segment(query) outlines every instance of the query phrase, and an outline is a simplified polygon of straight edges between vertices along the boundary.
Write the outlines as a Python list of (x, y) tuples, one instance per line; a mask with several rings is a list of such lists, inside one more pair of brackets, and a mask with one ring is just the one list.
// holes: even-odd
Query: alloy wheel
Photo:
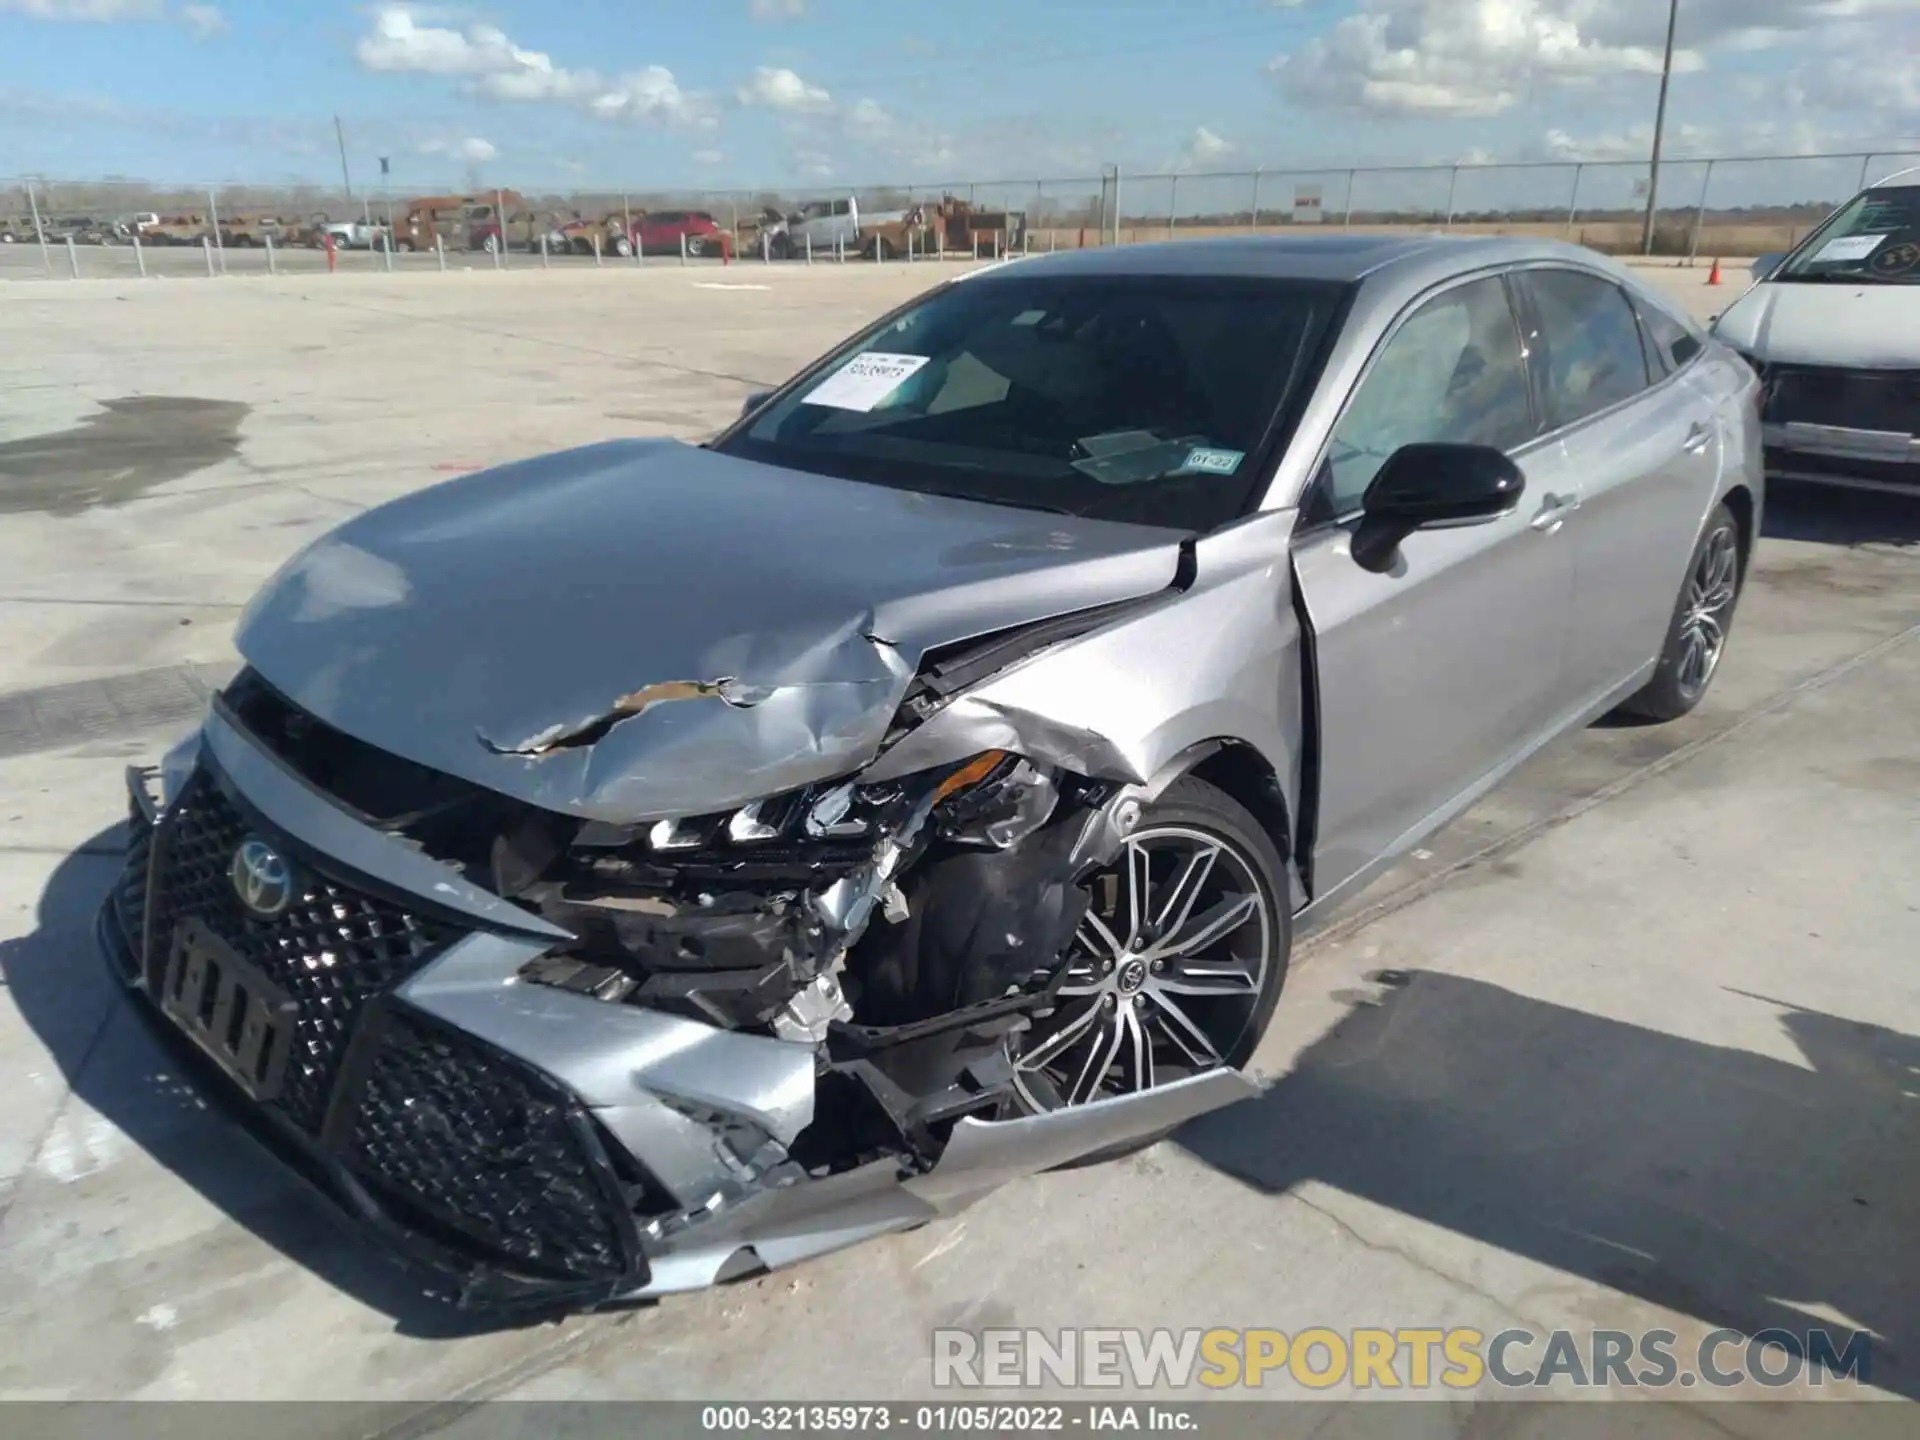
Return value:
[(1709, 682), (1724, 650), (1727, 630), (1738, 588), (1739, 566), (1735, 535), (1730, 527), (1722, 527), (1709, 536), (1697, 559), (1686, 585), (1676, 678), (1680, 687), (1689, 695), (1697, 695)]
[(1027, 1107), (1038, 1112), (1139, 1091), (1227, 1064), (1248, 1031), (1266, 983), (1278, 928), (1271, 898), (1249, 858), (1229, 838), (1193, 825), (1145, 826), (1128, 839), (1112, 866), (1092, 879), (1093, 902), (1074, 939), (1055, 1011), (1030, 1034), (1015, 1057), (1015, 1087)]

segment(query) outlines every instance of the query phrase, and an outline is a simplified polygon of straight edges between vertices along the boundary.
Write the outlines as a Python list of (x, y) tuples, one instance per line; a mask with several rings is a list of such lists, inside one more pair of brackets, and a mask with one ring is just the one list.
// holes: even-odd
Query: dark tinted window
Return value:
[(1700, 338), (1676, 317), (1651, 305), (1643, 304), (1639, 309), (1642, 322), (1664, 361), (1667, 369), (1678, 370), (1698, 355), (1703, 347)]
[(719, 450), (759, 461), (880, 484), (1042, 509), (1204, 530), (1237, 516), (1267, 477), (1261, 456), (1275, 417), (1308, 382), (1345, 287), (1297, 282), (1181, 277), (1021, 276), (1014, 272), (952, 284), (853, 341), (716, 443)]
[(1544, 379), (1542, 400), (1549, 429), (1570, 424), (1639, 393), (1650, 383), (1647, 363), (1633, 309), (1622, 290), (1610, 281), (1582, 272), (1555, 270), (1524, 271), (1521, 280), (1531, 297), (1539, 327), (1531, 348)]
[(1337, 516), (1354, 510), (1385, 460), (1403, 445), (1418, 442), (1472, 443), (1508, 450), (1526, 442), (1533, 434), (1525, 369), (1516, 324), (1501, 280), (1489, 279), (1453, 288), (1426, 302), (1400, 325), (1368, 370), (1335, 431), (1329, 452), (1324, 497), (1315, 502), (1320, 514)]

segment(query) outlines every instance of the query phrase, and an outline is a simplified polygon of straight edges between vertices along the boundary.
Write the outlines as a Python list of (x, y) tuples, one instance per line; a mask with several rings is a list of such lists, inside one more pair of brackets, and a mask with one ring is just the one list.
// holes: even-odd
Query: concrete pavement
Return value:
[[(61, 1397), (314, 1397), (451, 1401), (476, 1396), (887, 1397), (928, 1392), (928, 1329), (939, 1324), (1593, 1327), (1863, 1325), (1879, 1336), (1873, 1380), (1890, 1394), (1920, 1395), (1920, 1128), (1914, 1096), (1920, 1029), (1920, 738), (1920, 512), (1889, 498), (1779, 494), (1724, 669), (1705, 707), (1674, 727), (1595, 729), (1557, 744), (1305, 946), (1258, 1066), (1280, 1079), (1270, 1092), (1128, 1162), (1014, 1185), (962, 1218), (762, 1280), (620, 1316), (480, 1334), (419, 1299), (169, 1077), (106, 982), (85, 932), (116, 866), (122, 765), (154, 759), (232, 662), (229, 628), (253, 588), (297, 545), (356, 509), (480, 464), (619, 434), (697, 434), (932, 276), (900, 266), (847, 268), (280, 280), (207, 288), (92, 282), (11, 291), (0, 317), (0, 1128), (0, 1395)], [(370, 1411), (312, 1411), (314, 1434), (364, 1427)], [(1773, 1423), (1745, 1406), (1707, 1423), (1759, 1435)], [(1705, 313), (1731, 296), (1659, 271)]]

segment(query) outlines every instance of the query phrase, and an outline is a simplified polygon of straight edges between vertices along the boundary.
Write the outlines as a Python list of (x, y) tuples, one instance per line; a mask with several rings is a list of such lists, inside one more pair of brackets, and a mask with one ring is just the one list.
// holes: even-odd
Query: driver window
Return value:
[(1328, 516), (1341, 516), (1359, 509), (1365, 491), (1387, 458), (1401, 446), (1419, 441), (1482, 444), (1505, 450), (1524, 444), (1533, 434), (1525, 369), (1518, 334), (1504, 286), (1496, 277), (1452, 288), (1425, 303), (1402, 324), (1373, 363), (1336, 428), (1322, 477)]

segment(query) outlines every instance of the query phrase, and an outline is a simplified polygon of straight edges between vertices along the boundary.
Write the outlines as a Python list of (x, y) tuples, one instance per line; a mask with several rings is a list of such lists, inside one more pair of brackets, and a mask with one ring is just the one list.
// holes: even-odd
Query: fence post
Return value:
[(41, 221), (33, 185), (29, 180), (26, 187), (34, 229), (43, 260), (43, 268), (51, 275), (52, 269), (50, 253), (44, 227)]
[(1446, 219), (1444, 228), (1450, 231), (1454, 218), (1458, 176), (1460, 167), (1456, 164), (1452, 167), (1450, 180)]
[(1260, 218), (1260, 200), (1261, 172), (1257, 167), (1252, 176), (1251, 218), (1251, 229), (1256, 232), (1259, 230)]
[[(207, 236), (203, 235), (203, 248), (205, 256), (208, 278), (212, 278), (216, 275), (213, 240)], [(71, 238), (68, 243), (71, 245)]]
[[(210, 189), (208, 193), (209, 203), (209, 216), (213, 247), (219, 252), (219, 271), (224, 274), (226, 270), (223, 239), (221, 238), (217, 202), (214, 192)], [(213, 274), (210, 257), (209, 275)]]
[[(1354, 190), (1357, 173), (1356, 169), (1350, 168), (1347, 173), (1347, 186), (1345, 210), (1343, 229), (1351, 230), (1353, 210), (1354, 206)], [(1296, 206), (1299, 193), (1296, 189)]]
[(508, 220), (504, 210), (502, 190), (496, 188), (495, 222), (498, 236), (495, 252), (495, 261), (496, 269), (504, 269), (506, 265), (506, 254), (508, 247)]
[(393, 258), (395, 246), (395, 239), (390, 229), (379, 235), (380, 247), (382, 251), (384, 268), (388, 273), (392, 273), (394, 266)]
[(771, 240), (770, 233), (763, 228), (760, 235), (762, 246), (762, 252), (763, 264), (771, 264)]
[(541, 265), (543, 269), (550, 268), (547, 235), (543, 232), (539, 238)]
[(80, 276), (77, 246), (73, 236), (69, 235), (65, 238), (65, 244), (69, 261), (71, 277), (77, 280)]
[(140, 278), (147, 278), (148, 274), (142, 245), (137, 231), (132, 237), (132, 243)]
[(1577, 211), (1577, 199), (1584, 167), (1583, 163), (1575, 163), (1572, 191), (1570, 196), (1566, 229), (1566, 238), (1572, 240), (1574, 233), (1575, 219)]
[(1122, 213), (1121, 201), (1122, 189), (1120, 168), (1117, 163), (1114, 168), (1113, 199), (1113, 245), (1118, 246), (1120, 242), (1120, 232)]
[(1709, 159), (1706, 164), (1701, 191), (1689, 245), (1688, 264), (1689, 268), (1693, 267), (1696, 261), (1700, 234), (1702, 227), (1714, 162)]
[(1177, 186), (1178, 174), (1170, 175), (1169, 198), (1168, 239), (1173, 239), (1177, 220)]
[[(275, 252), (273, 246), (273, 239), (271, 233), (265, 233), (263, 237), (266, 253), (267, 268), (269, 275), (277, 275), (277, 269)], [(138, 240), (136, 236), (135, 241), (136, 252), (138, 249)]]
[(628, 244), (629, 254), (637, 266), (640, 262), (638, 238), (634, 231), (631, 215), (629, 197), (623, 194), (622, 199), (622, 208), (624, 224), (624, 233)]
[(592, 234), (591, 239), (593, 256), (596, 268), (600, 268), (602, 264), (602, 249), (600, 232), (596, 230)]
[(435, 244), (438, 268), (441, 273), (445, 273), (446, 265), (446, 255), (443, 235), (436, 233), (435, 238)]
[(810, 231), (805, 237), (806, 243), (805, 249), (806, 255), (806, 263), (810, 265), (813, 263), (813, 243)]

